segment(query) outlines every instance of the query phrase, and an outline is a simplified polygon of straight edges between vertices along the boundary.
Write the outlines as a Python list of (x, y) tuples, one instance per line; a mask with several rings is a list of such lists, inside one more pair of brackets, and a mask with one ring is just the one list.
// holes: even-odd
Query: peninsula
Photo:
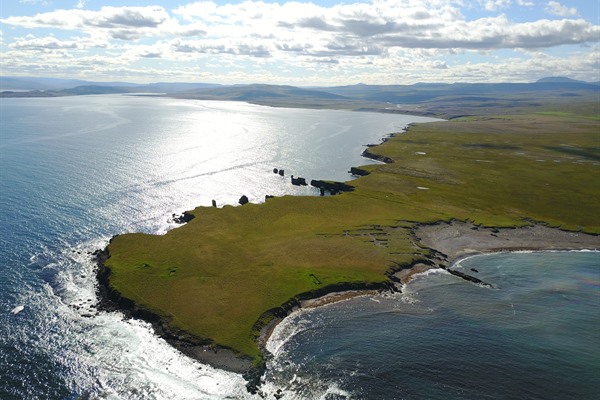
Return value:
[(270, 326), (306, 300), (346, 290), (394, 290), (396, 281), (408, 278), (411, 268), (450, 267), (453, 258), (466, 253), (522, 249), (576, 249), (600, 247), (600, 150), (598, 146), (600, 123), (597, 103), (571, 103), (560, 108), (516, 108), (510, 113), (460, 117), (448, 121), (415, 125), (405, 132), (397, 132), (380, 145), (369, 148), (369, 153), (389, 162), (359, 167), (360, 177), (346, 183), (354, 189), (335, 196), (270, 198), (264, 203), (218, 208), (203, 206), (187, 212), (194, 219), (162, 236), (134, 233), (115, 236), (100, 257), (99, 277), (106, 297), (137, 316), (153, 322), (159, 334), (193, 357), (236, 371), (259, 371), (268, 355), (261, 344)]

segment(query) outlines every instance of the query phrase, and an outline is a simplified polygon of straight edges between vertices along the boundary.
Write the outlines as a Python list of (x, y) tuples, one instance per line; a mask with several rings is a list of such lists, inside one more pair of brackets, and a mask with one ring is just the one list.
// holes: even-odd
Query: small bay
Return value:
[(277, 328), (269, 346), (276, 355), (272, 363), (273, 377), (291, 393), (302, 393), (298, 398), (315, 398), (330, 394), (330, 398), (427, 399), (595, 399), (600, 392), (600, 316), (598, 309), (600, 298), (600, 252), (541, 252), (537, 253), (505, 253), (473, 257), (460, 262), (458, 269), (473, 274), (494, 285), (493, 289), (471, 283), (439, 270), (419, 275), (405, 287), (402, 294), (360, 297), (315, 309), (303, 310), (291, 316)]

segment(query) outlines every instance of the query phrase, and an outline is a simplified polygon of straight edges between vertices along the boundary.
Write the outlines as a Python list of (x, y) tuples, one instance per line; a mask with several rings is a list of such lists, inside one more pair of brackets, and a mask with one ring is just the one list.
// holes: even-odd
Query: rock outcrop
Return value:
[(385, 156), (375, 154), (370, 152), (369, 149), (365, 149), (362, 153), (361, 155), (364, 157), (379, 161), (386, 163), (393, 163), (394, 161), (392, 158)]
[(370, 172), (360, 168), (356, 167), (351, 167), (349, 173), (355, 176), (364, 176), (369, 174)]
[(354, 187), (345, 183), (341, 182), (331, 181), (315, 180), (311, 180), (310, 184), (315, 187), (321, 189), (321, 193), (323, 196), (325, 190), (329, 191), (331, 195), (337, 194), (342, 192), (346, 192), (353, 191)]
[(186, 223), (190, 221), (195, 217), (191, 214), (186, 211), (182, 214), (172, 214), (172, 216), (171, 220), (176, 223), (181, 224)]
[(293, 185), (300, 186), (307, 186), (307, 184), (305, 178), (299, 177), (295, 178), (292, 174), (291, 178), (291, 182)]

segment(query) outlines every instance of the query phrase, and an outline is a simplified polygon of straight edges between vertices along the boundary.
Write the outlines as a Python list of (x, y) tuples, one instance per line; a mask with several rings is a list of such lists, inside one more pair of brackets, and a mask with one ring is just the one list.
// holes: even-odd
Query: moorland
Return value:
[(392, 289), (394, 273), (419, 265), (431, 265), (437, 250), (421, 242), (415, 233), (419, 227), (448, 221), (467, 221), (474, 227), (496, 229), (543, 226), (587, 236), (595, 244), (600, 232), (600, 113), (597, 92), (578, 96), (564, 89), (545, 93), (496, 93), (496, 104), (481, 108), (482, 101), (466, 95), (425, 100), (417, 105), (429, 114), (454, 115), (451, 120), (412, 126), (405, 132), (397, 132), (380, 145), (368, 148), (372, 156), (388, 157), (387, 162), (359, 167), (362, 176), (347, 182), (353, 189), (334, 196), (296, 197), (290, 196), (268, 199), (265, 203), (223, 208), (200, 207), (187, 212), (194, 219), (162, 236), (134, 233), (113, 237), (102, 260), (100, 276), (113, 300), (158, 324), (162, 335), (201, 358), (201, 351), (225, 349), (247, 363), (240, 368), (263, 365), (265, 352), (260, 344), (266, 328), (306, 299), (337, 291), (355, 289)]

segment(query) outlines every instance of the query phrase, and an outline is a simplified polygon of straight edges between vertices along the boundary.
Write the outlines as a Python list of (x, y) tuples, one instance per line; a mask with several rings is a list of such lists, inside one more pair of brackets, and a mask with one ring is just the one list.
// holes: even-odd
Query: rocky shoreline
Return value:
[[(257, 343), (263, 354), (263, 362), (257, 366), (248, 358), (241, 357), (232, 350), (218, 345), (205, 338), (201, 338), (171, 328), (168, 319), (140, 307), (110, 287), (110, 270), (104, 263), (110, 256), (107, 248), (94, 253), (98, 266), (97, 270), (99, 309), (123, 312), (126, 317), (142, 319), (152, 324), (156, 334), (187, 356), (217, 368), (243, 374), (248, 382), (248, 391), (257, 393), (269, 356), (266, 345), (273, 330), (283, 319), (300, 308), (317, 307), (358, 296), (370, 295), (383, 291), (397, 291), (400, 284), (408, 283), (412, 276), (432, 268), (441, 268), (463, 279), (480, 284), (486, 284), (473, 275), (478, 271), (468, 274), (453, 270), (452, 265), (462, 258), (477, 254), (508, 251), (580, 250), (600, 250), (600, 236), (578, 232), (567, 231), (533, 222), (524, 227), (506, 228), (485, 227), (468, 222), (454, 220), (449, 222), (441, 221), (429, 224), (416, 223), (411, 231), (413, 242), (429, 250), (429, 257), (404, 265), (391, 266), (383, 282), (343, 283), (296, 295), (280, 306), (264, 312), (254, 326)], [(349, 184), (338, 182), (312, 180), (311, 185), (321, 189), (322, 194), (326, 189), (332, 194), (355, 189)], [(394, 159), (372, 153), (366, 148), (362, 156), (386, 163), (393, 163)], [(186, 223), (194, 217), (188, 212), (173, 216), (172, 220), (178, 223)], [(357, 176), (367, 175), (368, 171), (353, 167), (350, 172)], [(283, 171), (276, 169), (272, 171), (283, 176)]]
[(473, 276), (478, 272), (474, 270), (472, 275), (452, 269), (454, 265), (462, 259), (475, 255), (504, 252), (531, 251), (580, 251), (585, 250), (600, 251), (600, 236), (581, 232), (568, 231), (534, 222), (527, 226), (498, 228), (476, 225), (471, 222), (453, 220), (449, 222), (437, 222), (433, 224), (418, 224), (413, 230), (414, 240), (430, 249), (431, 254), (426, 263), (418, 262), (408, 268), (403, 269), (394, 274), (395, 278), (402, 283), (408, 283), (415, 274), (421, 273), (433, 268), (441, 268), (456, 276), (479, 284), (490, 285)]
[[(255, 330), (260, 333), (257, 339), (259, 347), (263, 353), (263, 363), (255, 365), (250, 358), (241, 357), (231, 349), (215, 344), (211, 340), (191, 335), (183, 331), (173, 329), (169, 324), (169, 319), (138, 306), (131, 300), (124, 297), (110, 286), (109, 282), (111, 271), (105, 264), (110, 255), (107, 247), (93, 253), (97, 264), (97, 278), (98, 310), (109, 311), (118, 311), (124, 314), (126, 318), (134, 318), (143, 320), (151, 324), (156, 335), (162, 338), (175, 348), (184, 354), (200, 362), (216, 368), (236, 373), (242, 374), (247, 381), (248, 392), (254, 393), (258, 392), (269, 355), (266, 349), (266, 344), (275, 326), (293, 312), (301, 308), (316, 307), (358, 296), (396, 290), (392, 280), (379, 283), (343, 283), (300, 294), (278, 307), (265, 312), (255, 326)], [(269, 322), (263, 324), (264, 319)]]
[(134, 318), (143, 320), (151, 324), (155, 333), (184, 354), (201, 362), (223, 370), (243, 374), (249, 374), (255, 367), (250, 359), (240, 357), (230, 349), (216, 345), (209, 340), (190, 335), (185, 332), (175, 330), (169, 326), (169, 320), (151, 311), (139, 307), (132, 301), (124, 297), (110, 286), (109, 281), (111, 271), (104, 263), (110, 256), (107, 248), (92, 253), (97, 263), (97, 279), (98, 309), (105, 311), (118, 311), (123, 313), (126, 318)]
[(167, 319), (140, 307), (111, 288), (109, 284), (110, 270), (104, 263), (110, 256), (106, 248), (94, 253), (98, 266), (97, 274), (99, 301), (98, 309), (112, 311), (121, 311), (129, 318), (137, 318), (149, 322), (157, 334), (184, 354), (203, 363), (232, 372), (243, 374), (248, 382), (248, 390), (255, 393), (259, 390), (261, 378), (264, 372), (269, 355), (265, 347), (275, 327), (293, 312), (303, 308), (317, 307), (359, 296), (370, 295), (385, 291), (397, 291), (397, 283), (405, 284), (416, 274), (434, 268), (441, 268), (462, 278), (477, 283), (486, 284), (474, 276), (450, 269), (460, 259), (478, 254), (512, 251), (581, 250), (591, 250), (600, 251), (600, 236), (578, 232), (567, 231), (538, 224), (515, 228), (496, 228), (479, 226), (472, 223), (453, 220), (449, 222), (437, 222), (433, 224), (417, 224), (413, 230), (414, 239), (424, 246), (429, 248), (431, 253), (427, 260), (403, 266), (398, 270), (388, 273), (388, 280), (380, 283), (363, 283), (341, 284), (298, 295), (276, 308), (266, 311), (256, 325), (255, 330), (260, 333), (257, 339), (258, 344), (264, 355), (264, 362), (260, 365), (254, 365), (250, 359), (239, 357), (233, 350), (216, 345), (209, 340), (193, 336), (181, 331), (172, 330)]
[(513, 251), (581, 250), (600, 250), (600, 236), (581, 232), (568, 231), (538, 223), (533, 222), (529, 225), (518, 227), (495, 228), (476, 225), (470, 222), (453, 221), (449, 222), (441, 222), (430, 225), (419, 225), (414, 231), (415, 238), (422, 244), (437, 252), (438, 257), (442, 257), (443, 262), (439, 263), (439, 258), (434, 259), (438, 266), (447, 268), (461, 259), (476, 254)]

